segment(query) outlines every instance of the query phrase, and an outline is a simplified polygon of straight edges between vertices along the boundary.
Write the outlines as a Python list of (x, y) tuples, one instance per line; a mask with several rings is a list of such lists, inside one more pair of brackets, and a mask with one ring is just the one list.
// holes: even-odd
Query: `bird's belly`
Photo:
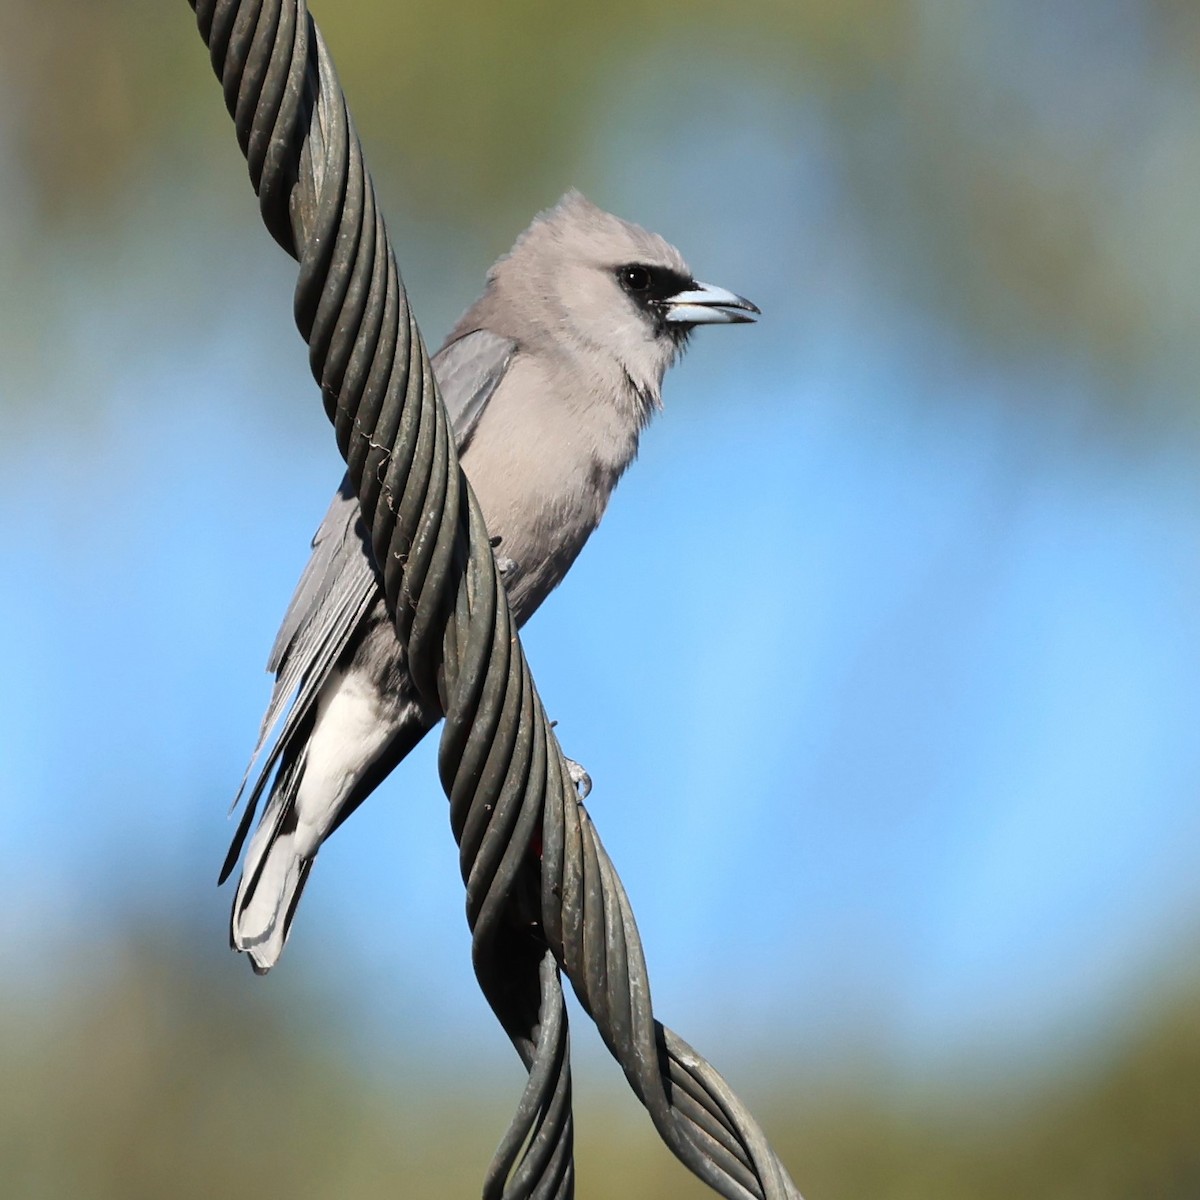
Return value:
[(622, 438), (610, 428), (613, 418), (611, 406), (579, 401), (533, 359), (517, 362), (485, 410), (461, 460), (492, 536), (500, 538), (496, 559), (509, 561), (503, 578), (518, 622), (526, 621), (565, 575), (602, 516), (614, 484), (636, 448), (636, 436)]
[(499, 539), (495, 552), (515, 618), (520, 625), (531, 616), (550, 592), (561, 582), (599, 521), (603, 508), (594, 495), (586, 495), (577, 487), (559, 488), (555, 491), (526, 492), (516, 503), (508, 498), (521, 493), (516, 489), (503, 489), (497, 495), (485, 487), (476, 490), (490, 535)]

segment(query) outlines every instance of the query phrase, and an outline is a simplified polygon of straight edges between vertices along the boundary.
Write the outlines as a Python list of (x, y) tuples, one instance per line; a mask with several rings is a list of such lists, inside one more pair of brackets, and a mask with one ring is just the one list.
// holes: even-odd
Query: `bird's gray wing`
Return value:
[[(287, 715), (261, 768), (244, 821), (245, 828), (281, 752), (307, 719), (319, 691), (379, 593), (377, 574), (364, 521), (360, 517), (357, 499), (346, 476), (313, 540), (313, 553), (297, 585), (268, 660), (268, 669), (277, 676), (253, 754), (234, 802), (235, 807), (285, 710)], [(501, 382), (517, 348), (513, 340), (477, 329), (454, 340), (437, 352), (432, 363), (460, 453), (466, 447), (486, 405)]]
[(431, 361), (451, 423), (459, 454), (466, 450), (485, 408), (505, 374), (516, 351), (516, 342), (485, 330), (474, 330), (446, 344)]
[[(310, 712), (320, 688), (356, 626), (371, 605), (378, 590), (372, 557), (357, 499), (346, 476), (342, 482), (312, 542), (313, 552), (299, 581), (270, 654), (266, 668), (277, 675), (257, 741), (231, 809), (237, 805), (257, 764), (259, 773), (220, 877), (222, 883), (235, 863), (266, 784), (280, 758)], [(264, 760), (262, 755), (286, 710), (287, 715)]]

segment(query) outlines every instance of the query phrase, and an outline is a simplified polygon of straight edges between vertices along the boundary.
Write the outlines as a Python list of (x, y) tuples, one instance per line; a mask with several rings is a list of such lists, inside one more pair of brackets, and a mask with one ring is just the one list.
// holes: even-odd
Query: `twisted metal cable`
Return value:
[(573, 1125), (568, 1024), (560, 973), (564, 971), (665, 1143), (704, 1183), (729, 1200), (799, 1200), (799, 1194), (755, 1121), (715, 1069), (654, 1017), (642, 947), (627, 895), (582, 804), (534, 685), (501, 584), (482, 515), (461, 468), (427, 354), (411, 312), (354, 127), (324, 42), (302, 0), (190, 0), (225, 96), (268, 232), (300, 265), (293, 309), (370, 534), (386, 597), (417, 689), (445, 715), (438, 766), (458, 844), (477, 981), (529, 1072), (518, 1110), (488, 1169), (485, 1198), (568, 1198), (574, 1195)]

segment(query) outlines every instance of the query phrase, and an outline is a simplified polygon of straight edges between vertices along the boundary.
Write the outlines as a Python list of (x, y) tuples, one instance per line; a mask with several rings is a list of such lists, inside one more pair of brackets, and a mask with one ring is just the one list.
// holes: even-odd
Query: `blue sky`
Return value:
[[(669, 383), (667, 408), (579, 567), (527, 633), (530, 658), (565, 747), (593, 773), (591, 808), (640, 914), (662, 1015), (690, 1036), (753, 1051), (767, 1030), (805, 1052), (865, 1027), (893, 1054), (918, 1057), (934, 1048), (1025, 1049), (1108, 1016), (1194, 932), (1199, 905), (1196, 741), (1199, 488), (1188, 448), (1130, 452), (1087, 440), (1073, 424), (1068, 394), (1041, 415), (1012, 416), (997, 380), (949, 375), (938, 390), (976, 389), (969, 406), (922, 394), (922, 363), (897, 354), (842, 370), (838, 354), (790, 379), (758, 364), (787, 340), (767, 319), (759, 329), (706, 331)], [(218, 940), (224, 903), (209, 894), (230, 828), (223, 819), (268, 690), (260, 665), (338, 470), (316, 413), (284, 432), (255, 390), (285, 360), (274, 390), (307, 392), (296, 347), (249, 344), (250, 313), (232, 313), (202, 346), (171, 346), (113, 374), (103, 416), (25, 435), (0, 484), (0, 530), (16, 568), (0, 593), (6, 827), (0, 869), (22, 904), (3, 923), (5, 957), (52, 973), (133, 912), (152, 917), (188, 898)], [(455, 858), (428, 745), (325, 852), (283, 968), (264, 986), (287, 988), (287, 973), (332, 969), (357, 979), (365, 1016), (385, 1024), (398, 1009), (446, 1038), (482, 1007), (471, 986)]]
[[(755, 1053), (774, 1043), (810, 1056), (866, 1039), (904, 1062), (969, 1052), (1004, 1060), (1087, 1037), (1190, 957), (1200, 919), (1198, 782), (1200, 454), (1192, 436), (1138, 438), (1102, 424), (1088, 398), (1106, 384), (1088, 363), (1027, 346), (1002, 360), (981, 352), (897, 290), (848, 211), (819, 110), (798, 127), (744, 100), (701, 142), (665, 128), (607, 141), (563, 180), (675, 239), (700, 275), (750, 295), (765, 311), (759, 327), (700, 331), (599, 534), (525, 636), (538, 685), (566, 748), (594, 777), (589, 807), (630, 892), (644, 934), (660, 1016), (707, 1053)], [(10, 980), (53, 987), (132, 918), (167, 921), (190, 909), (215, 945), (229, 898), (212, 888), (232, 827), (224, 819), (269, 690), (261, 666), (340, 469), (290, 316), (291, 267), (256, 226), (252, 203), (204, 215), (170, 191), (128, 217), (103, 255), (61, 239), (47, 268), (69, 278), (54, 353), (11, 358), (0, 385), (23, 398), (2, 454), (0, 529), (10, 566), (0, 583), (1, 872), (15, 901), (0, 919), (0, 971)], [(263, 983), (230, 956), (227, 969), (288, 1003), (312, 976), (334, 980), (349, 1024), (413, 1040), (497, 1043), (472, 980), (456, 860), (429, 742), (324, 851), (282, 967)], [(453, 231), (424, 231), (405, 266), (431, 342), (470, 298), (494, 252)], [(701, 185), (715, 176), (741, 180), (736, 200)]]

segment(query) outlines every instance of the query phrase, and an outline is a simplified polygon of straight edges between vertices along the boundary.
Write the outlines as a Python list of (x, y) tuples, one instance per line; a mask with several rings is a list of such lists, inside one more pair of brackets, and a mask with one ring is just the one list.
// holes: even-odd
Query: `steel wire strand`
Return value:
[(476, 978), (530, 1074), (515, 1117), (487, 1175), (487, 1197), (567, 1197), (573, 1194), (570, 1058), (561, 968), (671, 1150), (698, 1176), (725, 1197), (794, 1198), (799, 1195), (753, 1119), (714, 1068), (653, 1017), (645, 958), (628, 898), (581, 802), (532, 680), (497, 571), (482, 516), (459, 465), (425, 347), (413, 319), (362, 153), (326, 47), (302, 0), (190, 0), (231, 114), (269, 232), (300, 264), (293, 311), (367, 524), (384, 591), (417, 688), (445, 717), (438, 762), (460, 851)]

